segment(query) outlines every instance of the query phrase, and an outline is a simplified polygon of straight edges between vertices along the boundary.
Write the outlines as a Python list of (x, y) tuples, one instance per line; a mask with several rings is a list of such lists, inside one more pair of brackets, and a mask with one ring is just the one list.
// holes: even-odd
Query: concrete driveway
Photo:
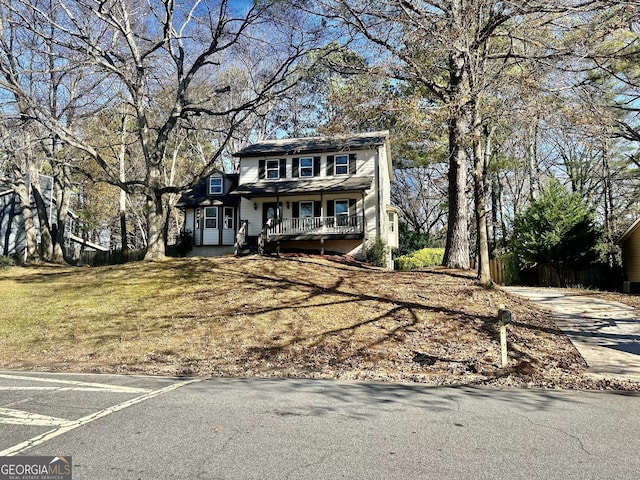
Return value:
[(506, 291), (530, 299), (553, 314), (557, 321), (557, 325), (570, 339), (588, 364), (588, 373), (600, 377), (640, 381), (640, 315), (635, 309), (620, 303), (602, 300), (591, 295), (577, 294), (573, 291), (562, 289), (523, 287), (503, 287)]

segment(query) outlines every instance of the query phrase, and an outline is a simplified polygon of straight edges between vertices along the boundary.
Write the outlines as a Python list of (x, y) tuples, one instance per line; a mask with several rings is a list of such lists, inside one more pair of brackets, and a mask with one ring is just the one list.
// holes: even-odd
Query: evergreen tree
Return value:
[(570, 192), (556, 179), (552, 179), (538, 200), (533, 200), (525, 212), (515, 217), (512, 244), (512, 248), (521, 264), (530, 263), (549, 266), (557, 271), (562, 286), (564, 282), (564, 272), (568, 269), (583, 268), (597, 259), (596, 246), (600, 236), (598, 228), (594, 226), (592, 213), (579, 194)]

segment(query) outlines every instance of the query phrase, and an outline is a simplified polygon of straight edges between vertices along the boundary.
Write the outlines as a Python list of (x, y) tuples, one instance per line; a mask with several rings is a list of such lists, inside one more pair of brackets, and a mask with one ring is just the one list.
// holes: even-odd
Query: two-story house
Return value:
[[(392, 176), (392, 167), (388, 131), (333, 137), (317, 137), (262, 141), (246, 147), (233, 155), (239, 159), (240, 169), (238, 186), (233, 193), (241, 197), (239, 208), (240, 221), (239, 242), (258, 245), (259, 251), (316, 251), (322, 253), (339, 253), (362, 257), (367, 243), (380, 236), (392, 250), (398, 246), (397, 210), (390, 203), (390, 183)], [(390, 252), (387, 264), (392, 266)]]

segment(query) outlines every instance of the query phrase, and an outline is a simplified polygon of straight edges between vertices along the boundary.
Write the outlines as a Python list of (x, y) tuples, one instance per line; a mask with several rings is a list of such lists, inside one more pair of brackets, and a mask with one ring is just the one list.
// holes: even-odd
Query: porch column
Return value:
[(366, 236), (365, 223), (366, 213), (365, 196), (364, 191), (361, 192), (362, 200), (362, 224), (363, 236), (366, 240)]

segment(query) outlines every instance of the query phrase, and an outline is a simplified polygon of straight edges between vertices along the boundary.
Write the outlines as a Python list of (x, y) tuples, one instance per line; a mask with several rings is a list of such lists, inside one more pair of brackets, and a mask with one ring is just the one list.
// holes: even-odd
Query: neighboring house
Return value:
[[(26, 235), (23, 218), (21, 212), (21, 203), (18, 195), (14, 193), (10, 186), (5, 184), (0, 184), (0, 255), (13, 257), (19, 260), (23, 260), (26, 255)], [(53, 181), (50, 176), (40, 175), (40, 189), (51, 222), (54, 217), (56, 208), (55, 203), (52, 199), (52, 187)], [(36, 210), (35, 200), (31, 194), (31, 209), (33, 213), (38, 245), (40, 242), (40, 222)], [(25, 179), (25, 184), (30, 184), (28, 175)]]
[(25, 237), (24, 227), (20, 222), (21, 219), (19, 211), (19, 200), (12, 190), (5, 186), (0, 184), (0, 256), (19, 256), (24, 249)]
[(191, 233), (193, 249), (187, 254), (197, 256), (214, 256), (233, 253), (236, 238), (239, 200), (238, 195), (230, 195), (231, 191), (238, 186), (238, 174), (226, 174), (220, 171), (216, 171), (210, 176), (202, 180), (191, 190), (183, 194), (177, 203), (177, 207), (183, 210), (185, 215), (184, 230)]
[[(241, 225), (238, 237), (241, 243), (256, 245), (262, 251), (300, 250), (347, 254), (362, 257), (368, 242), (380, 237), (392, 250), (398, 247), (398, 212), (390, 203), (390, 182), (393, 174), (388, 131), (347, 136), (299, 138), (258, 142), (234, 154), (240, 161), (239, 185), (233, 193), (241, 197), (239, 208)], [(391, 250), (386, 263), (392, 269)]]
[(626, 293), (640, 293), (640, 219), (636, 220), (616, 242), (621, 246), (622, 253), (623, 275), (623, 291)]
[[(24, 222), (21, 213), (20, 199), (9, 186), (0, 184), (0, 256), (11, 256), (21, 260), (26, 257), (26, 236)], [(108, 248), (93, 243), (79, 237), (73, 233), (73, 225), (79, 223), (79, 218), (70, 210), (67, 215), (67, 222), (65, 228), (65, 249), (67, 255), (73, 257), (81, 248), (91, 250), (108, 251)], [(46, 175), (40, 175), (40, 188), (47, 211), (49, 224), (53, 224), (56, 218), (57, 208), (55, 200), (52, 196), (52, 189), (53, 179)], [(33, 212), (38, 244), (40, 242), (40, 221), (36, 211), (35, 201), (31, 195), (31, 208)], [(29, 183), (27, 178), (26, 183)]]

